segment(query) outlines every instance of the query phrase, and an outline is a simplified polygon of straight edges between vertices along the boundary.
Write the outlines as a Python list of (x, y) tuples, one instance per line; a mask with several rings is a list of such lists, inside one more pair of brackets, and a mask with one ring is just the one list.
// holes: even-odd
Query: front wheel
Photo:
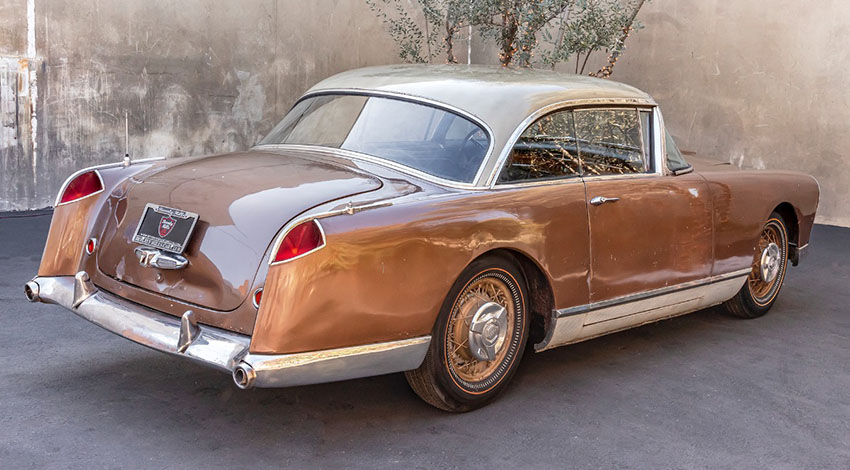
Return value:
[(729, 313), (737, 317), (750, 319), (762, 316), (768, 312), (773, 305), (783, 284), (787, 268), (788, 258), (788, 232), (783, 218), (779, 214), (774, 212), (765, 224), (758, 243), (758, 247), (754, 256), (752, 270), (749, 275), (746, 283), (735, 297), (726, 302), (724, 306)]
[(436, 407), (447, 411), (458, 412), (468, 411), (485, 405), (494, 399), (506, 386), (517, 369), (528, 338), (529, 321), (526, 280), (517, 264), (509, 257), (493, 256), (476, 260), (463, 271), (446, 298), (435, 326), (431, 344), (422, 365), (417, 369), (405, 373), (408, 383), (423, 400)]

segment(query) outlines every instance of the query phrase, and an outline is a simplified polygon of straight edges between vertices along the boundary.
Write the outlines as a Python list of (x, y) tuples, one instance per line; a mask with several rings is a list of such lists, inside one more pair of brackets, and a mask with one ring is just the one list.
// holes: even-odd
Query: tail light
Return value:
[(263, 289), (262, 287), (255, 290), (252, 299), (253, 306), (258, 309), (261, 301), (262, 299)]
[(288, 261), (317, 250), (325, 245), (324, 234), (319, 223), (315, 220), (309, 220), (298, 225), (288, 231), (278, 245), (276, 252), (272, 260), (272, 264)]
[(60, 195), (57, 205), (72, 202), (99, 192), (103, 190), (103, 184), (99, 175), (96, 171), (92, 170), (81, 173), (69, 181)]

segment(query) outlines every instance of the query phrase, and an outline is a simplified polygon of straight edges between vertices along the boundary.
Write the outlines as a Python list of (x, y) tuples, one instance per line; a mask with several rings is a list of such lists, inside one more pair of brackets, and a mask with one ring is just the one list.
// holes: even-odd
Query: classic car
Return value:
[(808, 175), (782, 171), (751, 171), (682, 154), (667, 131), (658, 105), (648, 94), (617, 82), (552, 72), (483, 67), (419, 65), (364, 68), (331, 76), (308, 90), (259, 144), (246, 151), (210, 156), (122, 162), (85, 169), (71, 175), (60, 190), (38, 274), (24, 286), (28, 300), (58, 304), (112, 332), (146, 346), (229, 372), (238, 388), (292, 386), (403, 372), (415, 393), (430, 404), (447, 411), (467, 411), (491, 402), (508, 385), (526, 349), (542, 351), (721, 304), (733, 315), (749, 319), (765, 314), (775, 303), (789, 263), (796, 266), (808, 243), (819, 198), (818, 183)]

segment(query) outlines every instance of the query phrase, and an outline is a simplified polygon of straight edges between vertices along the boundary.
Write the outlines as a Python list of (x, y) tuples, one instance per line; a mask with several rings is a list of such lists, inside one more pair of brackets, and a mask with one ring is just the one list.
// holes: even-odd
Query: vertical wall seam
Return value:
[(32, 162), (33, 182), (33, 199), (37, 201), (38, 183), (38, 160), (37, 137), (38, 133), (37, 110), (38, 97), (37, 82), (37, 75), (38, 65), (36, 59), (36, 31), (35, 0), (27, 0), (27, 45), (28, 73), (26, 78), (29, 82), (30, 112), (30, 122)]

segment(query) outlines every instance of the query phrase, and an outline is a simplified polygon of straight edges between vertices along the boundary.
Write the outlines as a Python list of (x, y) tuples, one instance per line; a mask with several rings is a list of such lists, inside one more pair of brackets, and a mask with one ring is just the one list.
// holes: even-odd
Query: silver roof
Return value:
[(322, 90), (337, 89), (369, 90), (409, 95), (435, 101), (456, 107), (480, 118), (495, 129), (504, 120), (519, 122), (538, 109), (561, 102), (581, 100), (601, 100), (632, 101), (654, 104), (649, 95), (633, 87), (609, 80), (545, 70), (504, 68), (499, 66), (463, 65), (388, 65), (350, 70), (330, 77), (313, 86), (308, 93)]
[(334, 90), (365, 91), (409, 96), (439, 103), (461, 110), (483, 121), (492, 131), (494, 154), (499, 154), (514, 132), (529, 116), (542, 109), (568, 102), (579, 104), (597, 103), (654, 105), (652, 98), (647, 94), (633, 87), (613, 81), (546, 70), (504, 68), (499, 66), (463, 65), (418, 65), (391, 65), (355, 69), (329, 77), (312, 87), (306, 94)]

